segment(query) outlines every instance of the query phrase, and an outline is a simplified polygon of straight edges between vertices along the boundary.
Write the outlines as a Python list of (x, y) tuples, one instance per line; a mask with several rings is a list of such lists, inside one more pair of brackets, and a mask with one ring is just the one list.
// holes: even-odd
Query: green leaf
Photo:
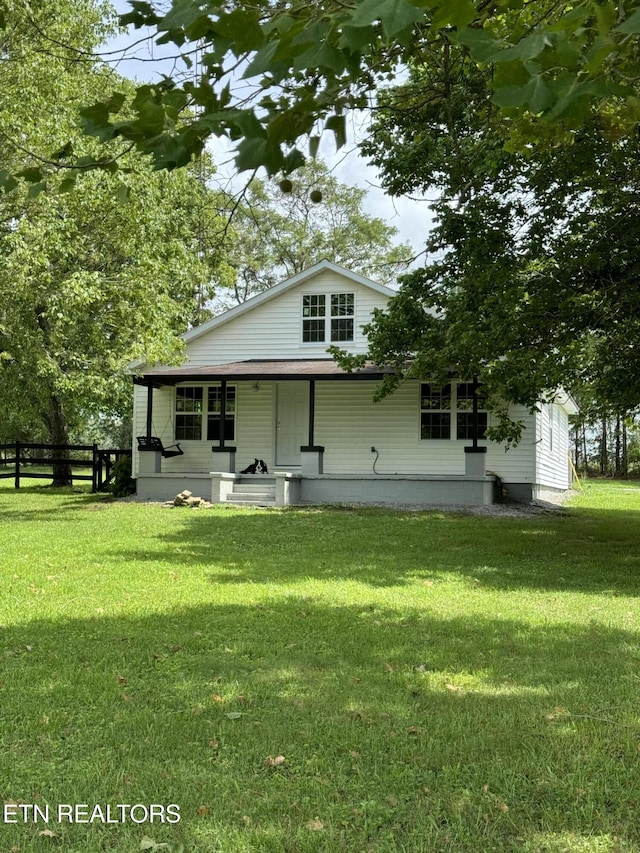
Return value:
[(431, 24), (432, 29), (439, 29), (451, 26), (461, 29), (465, 27), (475, 19), (478, 14), (476, 9), (471, 0), (445, 0), (440, 7), (434, 14)]
[(332, 115), (327, 120), (325, 125), (327, 129), (333, 131), (338, 149), (344, 146), (346, 142), (346, 128), (345, 117), (342, 115)]
[(130, 189), (127, 185), (123, 184), (119, 184), (115, 190), (114, 195), (119, 204), (125, 204), (129, 202), (130, 198)]
[(600, 35), (605, 36), (610, 32), (617, 18), (617, 12), (611, 0), (606, 0), (599, 2), (596, 1), (591, 4), (598, 23), (598, 28)]
[(73, 145), (72, 141), (68, 141), (65, 145), (51, 154), (51, 160), (60, 160), (69, 157), (73, 151)]
[(274, 41), (269, 43), (257, 52), (242, 75), (243, 79), (246, 79), (273, 71), (273, 67), (272, 62), (278, 49), (278, 42)]
[(617, 27), (615, 29), (616, 32), (633, 34), (640, 33), (640, 9), (637, 9), (633, 14)]
[(129, 5), (133, 11), (120, 15), (118, 19), (121, 25), (125, 27), (132, 23), (137, 28), (148, 25), (156, 25), (161, 19), (155, 12), (152, 5), (144, 0), (129, 0)]
[(27, 182), (32, 183), (40, 182), (42, 180), (43, 176), (41, 167), (33, 166), (35, 167), (28, 167), (18, 172), (16, 176), (24, 178)]
[(384, 33), (389, 38), (424, 18), (426, 12), (410, 4), (405, 0), (363, 0), (356, 8), (352, 16), (346, 23), (353, 27), (368, 27), (375, 21), (381, 21)]
[(501, 42), (483, 29), (473, 29), (469, 28), (448, 34), (452, 41), (462, 44), (468, 48), (472, 58), (477, 62), (482, 63), (489, 61), (499, 52)]
[(283, 166), (283, 171), (288, 174), (305, 165), (305, 156), (296, 148), (294, 148), (285, 156)]
[(283, 158), (280, 148), (265, 138), (245, 137), (239, 144), (237, 148), (236, 163), (239, 171), (258, 168), (262, 166), (266, 168), (269, 174), (275, 174), (282, 166)]
[(10, 173), (6, 171), (0, 170), (0, 188), (6, 193), (10, 192), (17, 187), (19, 183), (14, 176)]
[(58, 187), (58, 193), (62, 194), (70, 191), (74, 189), (76, 185), (76, 177), (67, 177), (62, 181)]
[(221, 14), (218, 20), (213, 24), (212, 29), (230, 41), (234, 47), (234, 52), (241, 53), (258, 50), (264, 45), (265, 35), (260, 25), (260, 17), (257, 12), (240, 9), (236, 9), (229, 14)]
[(309, 140), (309, 152), (311, 157), (315, 159), (317, 157), (320, 143), (321, 139), (319, 136), (311, 136)]
[(4, 30), (6, 27), (6, 19), (4, 11), (0, 8), (0, 29)]
[(228, 712), (224, 715), (229, 719), (233, 720), (241, 718), (244, 714), (242, 712), (232, 711)]
[(46, 181), (40, 181), (40, 182), (32, 184), (29, 189), (27, 194), (29, 198), (33, 198), (42, 193), (47, 191), (47, 185)]

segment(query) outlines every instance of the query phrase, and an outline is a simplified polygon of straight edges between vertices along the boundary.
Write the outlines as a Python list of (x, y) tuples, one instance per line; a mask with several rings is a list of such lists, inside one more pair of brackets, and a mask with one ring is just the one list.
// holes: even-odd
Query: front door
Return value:
[(303, 382), (283, 382), (277, 384), (276, 423), (276, 466), (301, 466), (300, 447), (308, 442), (308, 409), (309, 391), (308, 384)]

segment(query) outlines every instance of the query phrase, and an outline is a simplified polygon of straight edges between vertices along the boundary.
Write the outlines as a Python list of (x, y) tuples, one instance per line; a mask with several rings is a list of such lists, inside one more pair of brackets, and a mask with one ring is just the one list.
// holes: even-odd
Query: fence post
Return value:
[(15, 447), (15, 478), (14, 485), (17, 490), (20, 486), (20, 442), (16, 440)]
[(98, 468), (99, 462), (98, 451), (98, 447), (97, 443), (93, 443), (93, 447), (92, 466), (93, 464), (92, 473), (92, 493), (96, 493), (98, 490)]

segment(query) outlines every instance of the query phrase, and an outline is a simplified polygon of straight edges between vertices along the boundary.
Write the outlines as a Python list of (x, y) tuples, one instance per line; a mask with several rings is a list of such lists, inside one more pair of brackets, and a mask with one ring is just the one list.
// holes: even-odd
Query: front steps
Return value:
[(226, 498), (226, 502), (244, 505), (253, 506), (276, 507), (276, 492), (275, 479), (260, 475), (253, 477), (247, 475), (234, 483), (232, 491)]

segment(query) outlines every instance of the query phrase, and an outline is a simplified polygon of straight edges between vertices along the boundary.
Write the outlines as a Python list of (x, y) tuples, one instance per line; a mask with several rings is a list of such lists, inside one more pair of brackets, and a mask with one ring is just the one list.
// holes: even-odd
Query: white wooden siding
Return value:
[(302, 343), (302, 295), (310, 293), (355, 293), (354, 341), (338, 344), (354, 353), (367, 352), (367, 341), (360, 327), (369, 322), (374, 307), (384, 308), (387, 301), (385, 296), (337, 273), (322, 271), (317, 275), (256, 308), (215, 328), (188, 344), (188, 365), (210, 365), (252, 359), (306, 359), (329, 358), (326, 351), (330, 341), (314, 344)]
[[(315, 443), (325, 447), (324, 473), (371, 474), (375, 457), (370, 448), (375, 446), (379, 452), (376, 468), (377, 473), (463, 475), (465, 463), (463, 447), (469, 442), (461, 440), (420, 440), (420, 382), (407, 382), (392, 395), (378, 403), (373, 402), (375, 382), (339, 380), (316, 382), (315, 427)], [(264, 459), (271, 471), (274, 465), (275, 429), (275, 383), (260, 381), (256, 392), (254, 382), (236, 382), (236, 467), (238, 472), (257, 457)], [(505, 453), (503, 445), (487, 442), (486, 468), (498, 474), (505, 482), (534, 483), (534, 419), (525, 409), (514, 407), (511, 416), (526, 423), (521, 444)], [(214, 469), (210, 441), (180, 441), (184, 455), (162, 460), (163, 472), (208, 472)], [(165, 446), (174, 443), (175, 393), (173, 388), (154, 389), (153, 428)], [(146, 430), (146, 389), (136, 386), (134, 408), (135, 435), (144, 435)], [(137, 472), (137, 453), (134, 453), (134, 471)]]
[[(315, 443), (325, 447), (324, 473), (371, 473), (375, 456), (370, 447), (375, 446), (379, 453), (376, 469), (377, 473), (406, 474), (465, 474), (464, 447), (470, 442), (462, 440), (420, 440), (420, 382), (407, 382), (392, 395), (377, 403), (372, 402), (374, 383), (358, 382), (329, 381), (316, 383)], [(479, 444), (487, 446), (486, 467), (508, 482), (533, 482), (533, 417), (523, 408), (514, 407), (511, 416), (526, 423), (521, 444), (505, 453), (503, 445), (484, 441)]]
[[(257, 457), (263, 459), (271, 470), (272, 465), (274, 393), (274, 383), (260, 381), (258, 385), (259, 391), (255, 390), (256, 382), (229, 383), (236, 386), (236, 437), (233, 444), (237, 449), (236, 459), (238, 470), (244, 468)], [(195, 473), (206, 473), (214, 470), (214, 461), (211, 449), (214, 442), (205, 440), (197, 441), (181, 440), (180, 445), (184, 455), (162, 459), (162, 470), (169, 472), (189, 471)], [(175, 388), (165, 386), (153, 391), (153, 435), (159, 436), (165, 447), (175, 443)], [(134, 436), (146, 435), (146, 407), (147, 389), (135, 385), (134, 398)], [(134, 477), (138, 470), (137, 443), (134, 439)]]
[(562, 489), (569, 489), (569, 465), (568, 461), (569, 445), (569, 429), (568, 416), (565, 410), (558, 404), (554, 403), (550, 405), (540, 405), (540, 411), (536, 416), (537, 443), (536, 448), (536, 484)]

